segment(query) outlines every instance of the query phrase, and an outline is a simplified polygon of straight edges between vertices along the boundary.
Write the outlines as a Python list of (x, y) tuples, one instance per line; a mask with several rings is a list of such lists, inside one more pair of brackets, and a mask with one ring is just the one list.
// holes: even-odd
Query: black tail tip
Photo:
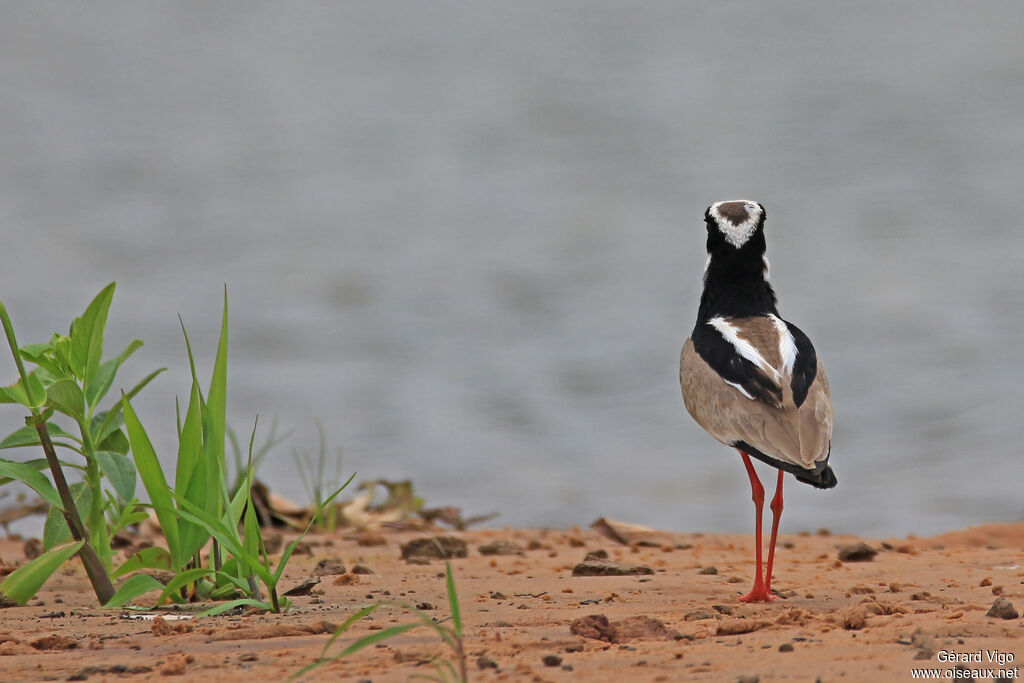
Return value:
[(795, 475), (798, 481), (809, 484), (820, 489), (830, 489), (837, 485), (837, 479), (831, 467), (826, 465), (820, 472), (808, 472)]

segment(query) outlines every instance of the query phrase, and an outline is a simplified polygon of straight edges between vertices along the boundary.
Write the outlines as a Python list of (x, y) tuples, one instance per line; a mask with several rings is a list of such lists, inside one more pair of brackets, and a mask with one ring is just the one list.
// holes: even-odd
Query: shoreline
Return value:
[[(618, 526), (623, 544), (592, 527), (556, 530), (500, 528), (463, 531), (433, 530), (433, 534), (464, 540), (468, 556), (451, 560), (464, 626), (470, 680), (545, 681), (812, 680), (910, 680), (913, 668), (1012, 671), (1024, 658), (1024, 619), (986, 615), (998, 597), (1024, 609), (1024, 523), (982, 525), (925, 538), (868, 539), (844, 535), (780, 534), (772, 586), (785, 597), (766, 603), (743, 605), (736, 597), (749, 589), (753, 574), (753, 534), (672, 533)], [(442, 561), (403, 560), (402, 545), (426, 535), (419, 531), (384, 531), (309, 536), (310, 555), (295, 555), (281, 580), (284, 590), (319, 577), (310, 595), (295, 597), (287, 614), (257, 614), (159, 622), (121, 618), (125, 611), (99, 609), (77, 560), (60, 569), (29, 606), (0, 609), (0, 678), (6, 681), (67, 680), (143, 680), (181, 672), (190, 681), (216, 681), (235, 674), (262, 680), (283, 680), (317, 658), (334, 627), (361, 607), (381, 599), (409, 601), (440, 620), (448, 616)], [(435, 634), (422, 627), (321, 667), (301, 680), (406, 681), (411, 674), (434, 674), (428, 660), (450, 654)], [(336, 645), (410, 620), (400, 611), (382, 609), (352, 626)], [(644, 573), (615, 576), (573, 575), (588, 556), (599, 565), (644, 567)], [(0, 538), (0, 568), (24, 561), (21, 541)], [(877, 554), (862, 552), (860, 561), (839, 559), (841, 549), (865, 544)]]

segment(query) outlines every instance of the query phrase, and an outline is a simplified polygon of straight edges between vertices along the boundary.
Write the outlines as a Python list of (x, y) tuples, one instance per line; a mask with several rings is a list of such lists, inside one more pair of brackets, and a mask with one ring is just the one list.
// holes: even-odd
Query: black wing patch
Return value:
[[(738, 354), (734, 346), (715, 329), (706, 323), (696, 325), (691, 336), (695, 351), (723, 380), (741, 387), (750, 396), (774, 407), (782, 407), (782, 389), (760, 371), (755, 364)], [(798, 344), (798, 360), (800, 354)], [(811, 351), (813, 357), (813, 347)]]
[(816, 378), (817, 368), (816, 352), (809, 338), (801, 330), (791, 323), (784, 321), (790, 332), (795, 342), (797, 353), (794, 365), (791, 383), (795, 406), (800, 407), (806, 398), (810, 387)]

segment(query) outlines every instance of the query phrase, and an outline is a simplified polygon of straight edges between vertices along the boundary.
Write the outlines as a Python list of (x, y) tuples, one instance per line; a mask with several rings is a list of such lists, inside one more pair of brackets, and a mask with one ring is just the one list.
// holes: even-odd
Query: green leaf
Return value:
[(178, 518), (175, 513), (172, 495), (151, 442), (129, 401), (127, 395), (122, 398), (127, 433), (138, 472), (155, 510), (176, 568), (180, 568), (186, 565), (190, 555), (182, 552), (178, 526)]
[(46, 401), (46, 389), (35, 372), (27, 374), (27, 390), (20, 377), (17, 382), (6, 387), (0, 387), (0, 403), (17, 403), (31, 409), (43, 406)]
[(34, 560), (19, 568), (9, 575), (0, 585), (0, 594), (22, 605), (34, 596), (56, 570), (79, 551), (84, 544), (83, 540), (68, 545), (54, 548), (44, 553)]
[(110, 451), (98, 450), (93, 453), (101, 469), (113, 486), (115, 491), (122, 500), (127, 501), (134, 497), (137, 479), (136, 467), (130, 458), (122, 454)]
[(50, 378), (49, 383), (43, 376), (44, 384), (48, 384), (59, 379), (69, 378), (73, 377), (68, 360), (68, 354), (69, 338), (55, 333), (47, 343), (25, 345), (19, 348), (19, 354), (22, 359), (37, 364)]
[(119, 428), (115, 427), (97, 446), (98, 449), (110, 451), (124, 455), (127, 455), (130, 450), (130, 444), (124, 432)]
[(85, 396), (89, 406), (93, 408), (100, 402), (109, 390), (116, 374), (122, 363), (139, 348), (144, 345), (141, 340), (135, 339), (116, 357), (108, 360), (99, 365), (95, 376), (87, 386)]
[[(8, 435), (0, 444), (0, 449), (40, 445), (40, 441), (38, 432), (34, 426), (25, 426)], [(47, 426), (51, 439), (60, 437), (64, 437), (81, 442), (73, 435), (68, 433), (61, 428), (56, 423), (48, 422)], [(75, 448), (66, 444), (54, 441), (54, 446), (62, 446), (66, 448)]]
[(11, 479), (20, 481), (31, 488), (50, 505), (59, 511), (63, 509), (62, 503), (59, 494), (46, 476), (41, 473), (39, 469), (25, 463), (21, 463), (0, 459), (0, 475)]
[[(47, 470), (49, 465), (48, 461), (44, 458), (37, 458), (19, 463), (40, 471)], [(73, 464), (62, 461), (58, 461), (62, 467), (67, 467), (82, 470), (87, 469), (83, 466)], [(0, 476), (0, 486), (1, 486), (11, 483), (14, 479), (4, 476)]]
[(161, 547), (154, 546), (140, 550), (127, 560), (112, 573), (111, 578), (117, 578), (133, 571), (138, 571), (142, 569), (172, 570), (171, 557), (169, 553)]
[[(122, 402), (118, 401), (111, 409), (100, 414), (104, 416), (99, 428), (93, 428), (95, 437), (100, 440), (104, 439), (118, 426), (123, 423), (122, 410)], [(130, 400), (134, 398), (142, 389), (158, 375), (166, 370), (166, 368), (161, 368), (148, 375), (128, 392), (124, 395)]]
[(247, 606), (259, 608), (268, 611), (272, 611), (272, 605), (266, 601), (255, 600), (250, 598), (242, 598), (222, 603), (203, 611), (196, 615), (198, 617), (205, 617), (218, 615), (232, 610), (238, 607)]
[(214, 573), (212, 569), (204, 568), (196, 568), (188, 570), (181, 571), (172, 578), (165, 587), (154, 606), (160, 606), (165, 600), (169, 598), (176, 602), (181, 602), (180, 589), (196, 582), (202, 578), (208, 576)]
[(57, 410), (80, 422), (85, 422), (85, 404), (82, 392), (78, 385), (72, 379), (62, 379), (52, 384), (46, 391), (47, 397)]
[(100, 291), (88, 306), (82, 316), (73, 321), (70, 332), (70, 356), (71, 366), (75, 376), (82, 380), (83, 385), (88, 387), (96, 374), (101, 361), (104, 330), (116, 283), (111, 283)]
[(152, 576), (145, 574), (135, 574), (127, 579), (118, 589), (107, 603), (102, 607), (109, 608), (118, 608), (146, 593), (156, 590), (163, 591), (165, 587), (162, 583)]
[(179, 503), (179, 515), (183, 518), (201, 525), (232, 555), (247, 567), (250, 573), (254, 574), (268, 587), (275, 585), (274, 578), (268, 569), (260, 562), (260, 558), (247, 551), (238, 535), (237, 527), (231, 527), (184, 499), (179, 495), (175, 494)]
[[(61, 508), (51, 508), (44, 523), (43, 538), (43, 550), (48, 550), (60, 544), (71, 540), (72, 535)], [(86, 520), (92, 501), (92, 492), (85, 482), (78, 482), (68, 486), (81, 520)]]
[(46, 356), (52, 351), (52, 342), (46, 343), (30, 344), (19, 347), (19, 352), (23, 359), (33, 363), (40, 364), (40, 361), (46, 360)]

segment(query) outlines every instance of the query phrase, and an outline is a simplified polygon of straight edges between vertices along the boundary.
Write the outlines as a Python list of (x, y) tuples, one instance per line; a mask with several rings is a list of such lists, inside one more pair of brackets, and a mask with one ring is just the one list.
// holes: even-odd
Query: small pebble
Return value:
[(544, 656), (542, 660), (545, 665), (550, 667), (554, 667), (562, 665), (563, 658), (559, 655), (555, 654), (549, 654)]
[(718, 571), (716, 567), (712, 566), (708, 566), (700, 569), (698, 573), (700, 575), (717, 575)]
[(986, 614), (986, 616), (994, 618), (1011, 619), (1017, 619), (1020, 615), (1011, 602), (1005, 598), (999, 597), (994, 602)]
[(524, 550), (518, 545), (512, 542), (503, 540), (497, 540), (478, 547), (479, 552), (483, 555), (493, 556), (494, 555), (525, 555)]
[(491, 669), (498, 669), (498, 664), (494, 660), (490, 658), (485, 656), (477, 657), (476, 664), (480, 670)]
[(845, 562), (856, 562), (871, 561), (877, 554), (877, 550), (862, 541), (858, 543), (841, 546), (838, 551), (838, 560)]
[(647, 575), (654, 574), (654, 570), (645, 566), (617, 562), (605, 559), (585, 560), (573, 568), (572, 576), (613, 576), (636, 575)]
[(339, 558), (325, 558), (317, 563), (312, 573), (315, 576), (336, 575), (345, 574), (345, 569), (343, 563)]
[(694, 610), (689, 612), (684, 615), (684, 620), (689, 621), (713, 619), (717, 618), (717, 613), (706, 609), (701, 608), (701, 609)]
[(778, 652), (790, 652), (794, 651), (794, 646), (790, 643), (782, 643), (778, 648)]

